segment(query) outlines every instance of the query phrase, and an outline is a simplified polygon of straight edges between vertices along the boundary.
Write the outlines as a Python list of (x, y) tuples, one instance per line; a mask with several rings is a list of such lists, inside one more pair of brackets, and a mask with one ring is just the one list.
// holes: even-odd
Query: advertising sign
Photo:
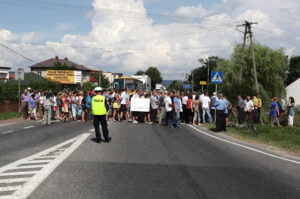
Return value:
[(150, 99), (136, 98), (132, 98), (131, 101), (131, 111), (136, 112), (149, 112), (150, 110)]
[(46, 78), (47, 78), (57, 83), (62, 84), (74, 84), (81, 83), (82, 79), (82, 73), (81, 71), (63, 70), (47, 70), (47, 74)]
[(200, 85), (207, 85), (207, 82), (205, 81), (200, 81)]

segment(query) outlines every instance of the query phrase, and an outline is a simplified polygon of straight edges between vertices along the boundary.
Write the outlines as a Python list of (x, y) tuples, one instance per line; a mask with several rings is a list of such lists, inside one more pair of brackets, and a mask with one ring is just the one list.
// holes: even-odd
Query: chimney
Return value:
[(55, 58), (58, 62), (58, 56), (57, 56)]
[(69, 58), (65, 58), (63, 59), (67, 61), (68, 59)]

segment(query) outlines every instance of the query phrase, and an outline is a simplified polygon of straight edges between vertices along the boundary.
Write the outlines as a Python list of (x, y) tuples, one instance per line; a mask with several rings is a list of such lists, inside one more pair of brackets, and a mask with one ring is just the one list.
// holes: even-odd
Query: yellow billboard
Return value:
[(81, 71), (63, 70), (47, 70), (47, 73), (46, 78), (51, 80), (57, 83), (62, 84), (74, 84), (81, 83), (82, 77)]

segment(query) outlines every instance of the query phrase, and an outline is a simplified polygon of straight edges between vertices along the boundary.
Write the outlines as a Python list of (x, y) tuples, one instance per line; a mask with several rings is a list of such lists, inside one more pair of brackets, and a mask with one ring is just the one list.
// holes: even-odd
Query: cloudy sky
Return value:
[[(131, 75), (140, 69), (145, 69), (149, 66), (156, 66), (162, 72), (164, 79), (181, 79), (194, 68), (199, 66), (197, 59), (212, 56), (219, 56), (228, 58), (232, 52), (234, 44), (242, 41), (242, 34), (236, 30), (236, 26), (246, 20), (259, 22), (253, 28), (255, 39), (263, 44), (268, 45), (274, 49), (284, 47), (288, 55), (300, 55), (300, 0), (253, 0), (249, 1), (239, 0), (92, 0), (0, 0), (0, 43), (5, 45), (17, 52), (37, 62), (57, 56), (62, 58), (66, 57), (77, 63), (97, 68), (103, 71), (120, 72)], [(28, 69), (33, 63), (14, 55), (7, 50), (0, 46), (0, 66), (8, 66), (14, 69), (21, 66)]]

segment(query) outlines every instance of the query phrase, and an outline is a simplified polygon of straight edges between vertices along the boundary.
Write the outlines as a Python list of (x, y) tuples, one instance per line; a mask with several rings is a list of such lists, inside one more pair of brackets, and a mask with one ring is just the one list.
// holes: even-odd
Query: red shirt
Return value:
[(193, 100), (192, 99), (188, 99), (187, 102), (187, 107), (185, 108), (190, 109), (191, 109), (193, 102)]

